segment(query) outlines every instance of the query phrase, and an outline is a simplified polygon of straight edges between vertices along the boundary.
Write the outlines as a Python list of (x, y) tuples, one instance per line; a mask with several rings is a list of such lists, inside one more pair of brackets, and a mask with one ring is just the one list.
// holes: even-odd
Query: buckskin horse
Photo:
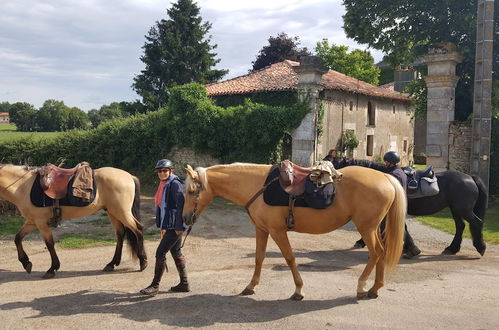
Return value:
[[(385, 268), (390, 271), (398, 263), (402, 250), (406, 204), (404, 192), (400, 184), (391, 175), (360, 167), (351, 167), (344, 170), (342, 179), (337, 184), (335, 202), (326, 209), (316, 209), (301, 207), (294, 207), (294, 231), (302, 233), (319, 234), (330, 232), (351, 221), (355, 224), (359, 232), (366, 242), (369, 252), (369, 260), (358, 280), (357, 298), (377, 298), (379, 289), (384, 285)], [(295, 285), (295, 290), (291, 300), (303, 300), (302, 290), (303, 282), (298, 270), (288, 237), (285, 219), (288, 214), (288, 207), (270, 206), (265, 203), (260, 193), (272, 165), (264, 165), (235, 163), (228, 165), (217, 165), (207, 168), (199, 167), (194, 171), (189, 165), (186, 169), (186, 197), (183, 213), (184, 221), (191, 226), (216, 195), (245, 206), (256, 229), (256, 253), (254, 273), (250, 282), (240, 295), (254, 295), (254, 288), (259, 282), (269, 234), (276, 243), (291, 270)], [(376, 266), (374, 285), (366, 292), (365, 290), (368, 278)], [(386, 215), (387, 219), (385, 238), (381, 239), (379, 224)]]
[[(416, 216), (430, 215), (438, 212), (447, 207), (449, 207), (455, 223), (456, 232), (450, 245), (443, 250), (442, 254), (453, 255), (460, 251), (462, 240), (462, 236), (465, 226), (463, 219), (469, 223), (474, 246), (478, 253), (483, 256), (486, 249), (486, 243), (484, 242), (482, 233), (488, 196), (486, 188), (483, 182), (478, 176), (466, 174), (458, 171), (450, 170), (436, 173), (436, 177), (439, 185), (439, 193), (433, 196), (429, 196), (418, 198), (408, 198), (408, 214)], [(381, 171), (387, 170), (384, 165), (366, 160), (342, 160), (339, 167), (343, 171), (348, 166), (362, 166), (372, 168)], [(414, 253), (410, 252), (419, 250), (415, 245), (408, 231), (405, 232), (405, 241), (409, 244), (405, 247), (408, 252), (408, 257), (412, 257)], [(355, 246), (359, 247), (363, 246), (362, 239), (356, 242)]]
[[(66, 206), (61, 206), (62, 214), (62, 219), (79, 218), (90, 215), (102, 209), (106, 210), (111, 223), (116, 232), (117, 242), (113, 259), (105, 266), (104, 271), (111, 271), (120, 264), (123, 244), (125, 237), (129, 243), (133, 257), (139, 259), (141, 272), (148, 264), (143, 242), (142, 224), (140, 222), (140, 184), (137, 178), (125, 171), (115, 168), (105, 167), (94, 170), (94, 176), (97, 190), (93, 202), (84, 207)], [(60, 267), (60, 262), (55, 250), (52, 230), (48, 225), (48, 221), (53, 215), (53, 207), (35, 207), (30, 200), (30, 192), (40, 168), (36, 167), (19, 166), (1, 164), (0, 169), (0, 198), (7, 200), (16, 205), (21, 214), (25, 219), (25, 223), (16, 235), (15, 240), (19, 260), (29, 274), (32, 269), (32, 264), (23, 248), (22, 241), (25, 236), (36, 228), (39, 230), (51, 257), (51, 265), (42, 278), (52, 278)]]

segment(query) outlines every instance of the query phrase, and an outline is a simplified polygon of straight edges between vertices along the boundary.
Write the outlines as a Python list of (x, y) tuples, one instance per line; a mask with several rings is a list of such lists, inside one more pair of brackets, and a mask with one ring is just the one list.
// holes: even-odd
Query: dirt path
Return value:
[[(30, 275), (24, 272), (19, 262), (12, 240), (0, 240), (0, 327), (4, 329), (47, 328), (83, 329), (180, 327), (296, 329), (369, 328), (401, 328), (496, 329), (499, 325), (499, 246), (490, 246), (482, 259), (467, 240), (458, 256), (441, 256), (440, 253), (451, 240), (451, 236), (428, 228), (412, 221), (408, 224), (412, 234), (423, 253), (417, 260), (402, 260), (395, 274), (389, 277), (377, 300), (356, 301), (355, 294), (357, 280), (367, 260), (367, 251), (349, 249), (359, 234), (350, 226), (325, 235), (289, 234), (304, 282), (305, 299), (300, 302), (286, 300), (295, 290), (290, 272), (274, 243), (270, 241), (260, 284), (254, 296), (244, 297), (236, 295), (248, 284), (252, 274), (254, 254), (254, 230), (242, 208), (223, 206), (219, 203), (208, 209), (198, 222), (184, 249), (187, 258), (192, 293), (167, 293), (169, 287), (177, 283), (177, 276), (172, 260), (168, 257), (170, 271), (163, 280), (160, 295), (146, 300), (136, 292), (149, 284), (153, 274), (153, 267), (149, 267), (143, 272), (138, 272), (138, 266), (125, 254), (121, 265), (112, 273), (104, 273), (100, 271), (113, 255), (114, 246), (83, 249), (58, 249), (62, 266), (55, 279), (42, 280), (41, 276), (49, 266), (50, 258), (41, 240), (33, 239), (26, 241), (26, 249), (33, 263), (33, 271)], [(56, 235), (68, 230), (85, 230), (89, 225), (83, 221), (79, 225), (71, 221), (56, 231)], [(147, 241), (146, 248), (152, 265), (157, 241)], [(143, 208), (146, 226), (152, 226), (151, 209)]]

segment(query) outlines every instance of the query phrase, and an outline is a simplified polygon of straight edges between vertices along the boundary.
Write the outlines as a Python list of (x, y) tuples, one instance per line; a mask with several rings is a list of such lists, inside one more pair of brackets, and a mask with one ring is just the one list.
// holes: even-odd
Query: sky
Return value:
[[(0, 0), (0, 102), (27, 102), (39, 108), (47, 98), (63, 101), (66, 105), (87, 111), (112, 102), (133, 101), (140, 98), (131, 87), (134, 78), (145, 66), (140, 60), (146, 34), (157, 21), (168, 18), (166, 11), (173, 1), (143, 0)], [(366, 49), (366, 45), (359, 45), (346, 37), (342, 28), (344, 9), (340, 0), (197, 0), (202, 19), (213, 24), (210, 32), (212, 45), (216, 44), (217, 58), (221, 60), (216, 68), (230, 70), (223, 80), (247, 73), (261, 48), (268, 44), (268, 38), (284, 31), (291, 37), (298, 36), (301, 42), (299, 46), (313, 51), (316, 43), (324, 38), (338, 45), (346, 45), (354, 49)], [(383, 57), (380, 52), (369, 49), (377, 62)]]

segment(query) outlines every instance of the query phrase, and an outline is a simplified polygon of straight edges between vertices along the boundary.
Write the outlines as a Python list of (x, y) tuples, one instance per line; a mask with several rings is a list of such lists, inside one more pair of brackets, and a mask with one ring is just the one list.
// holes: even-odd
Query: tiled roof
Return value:
[[(255, 92), (295, 90), (298, 83), (298, 76), (293, 67), (301, 65), (297, 62), (286, 60), (285, 61), (273, 64), (255, 72), (249, 74), (224, 81), (206, 85), (207, 93), (214, 96), (223, 95), (246, 94)], [(349, 92), (384, 98), (406, 100), (411, 100), (408, 96), (389, 89), (378, 87), (343, 74), (333, 70), (329, 70), (322, 77), (321, 83), (325, 89), (348, 91)]]

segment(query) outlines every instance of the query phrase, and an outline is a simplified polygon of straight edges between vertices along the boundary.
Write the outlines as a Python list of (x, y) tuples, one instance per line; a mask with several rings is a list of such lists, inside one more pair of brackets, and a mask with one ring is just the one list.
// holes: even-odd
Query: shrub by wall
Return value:
[(490, 194), (498, 196), (499, 194), (499, 117), (497, 116), (492, 117), (491, 147), (491, 160), (490, 169), (489, 188)]

